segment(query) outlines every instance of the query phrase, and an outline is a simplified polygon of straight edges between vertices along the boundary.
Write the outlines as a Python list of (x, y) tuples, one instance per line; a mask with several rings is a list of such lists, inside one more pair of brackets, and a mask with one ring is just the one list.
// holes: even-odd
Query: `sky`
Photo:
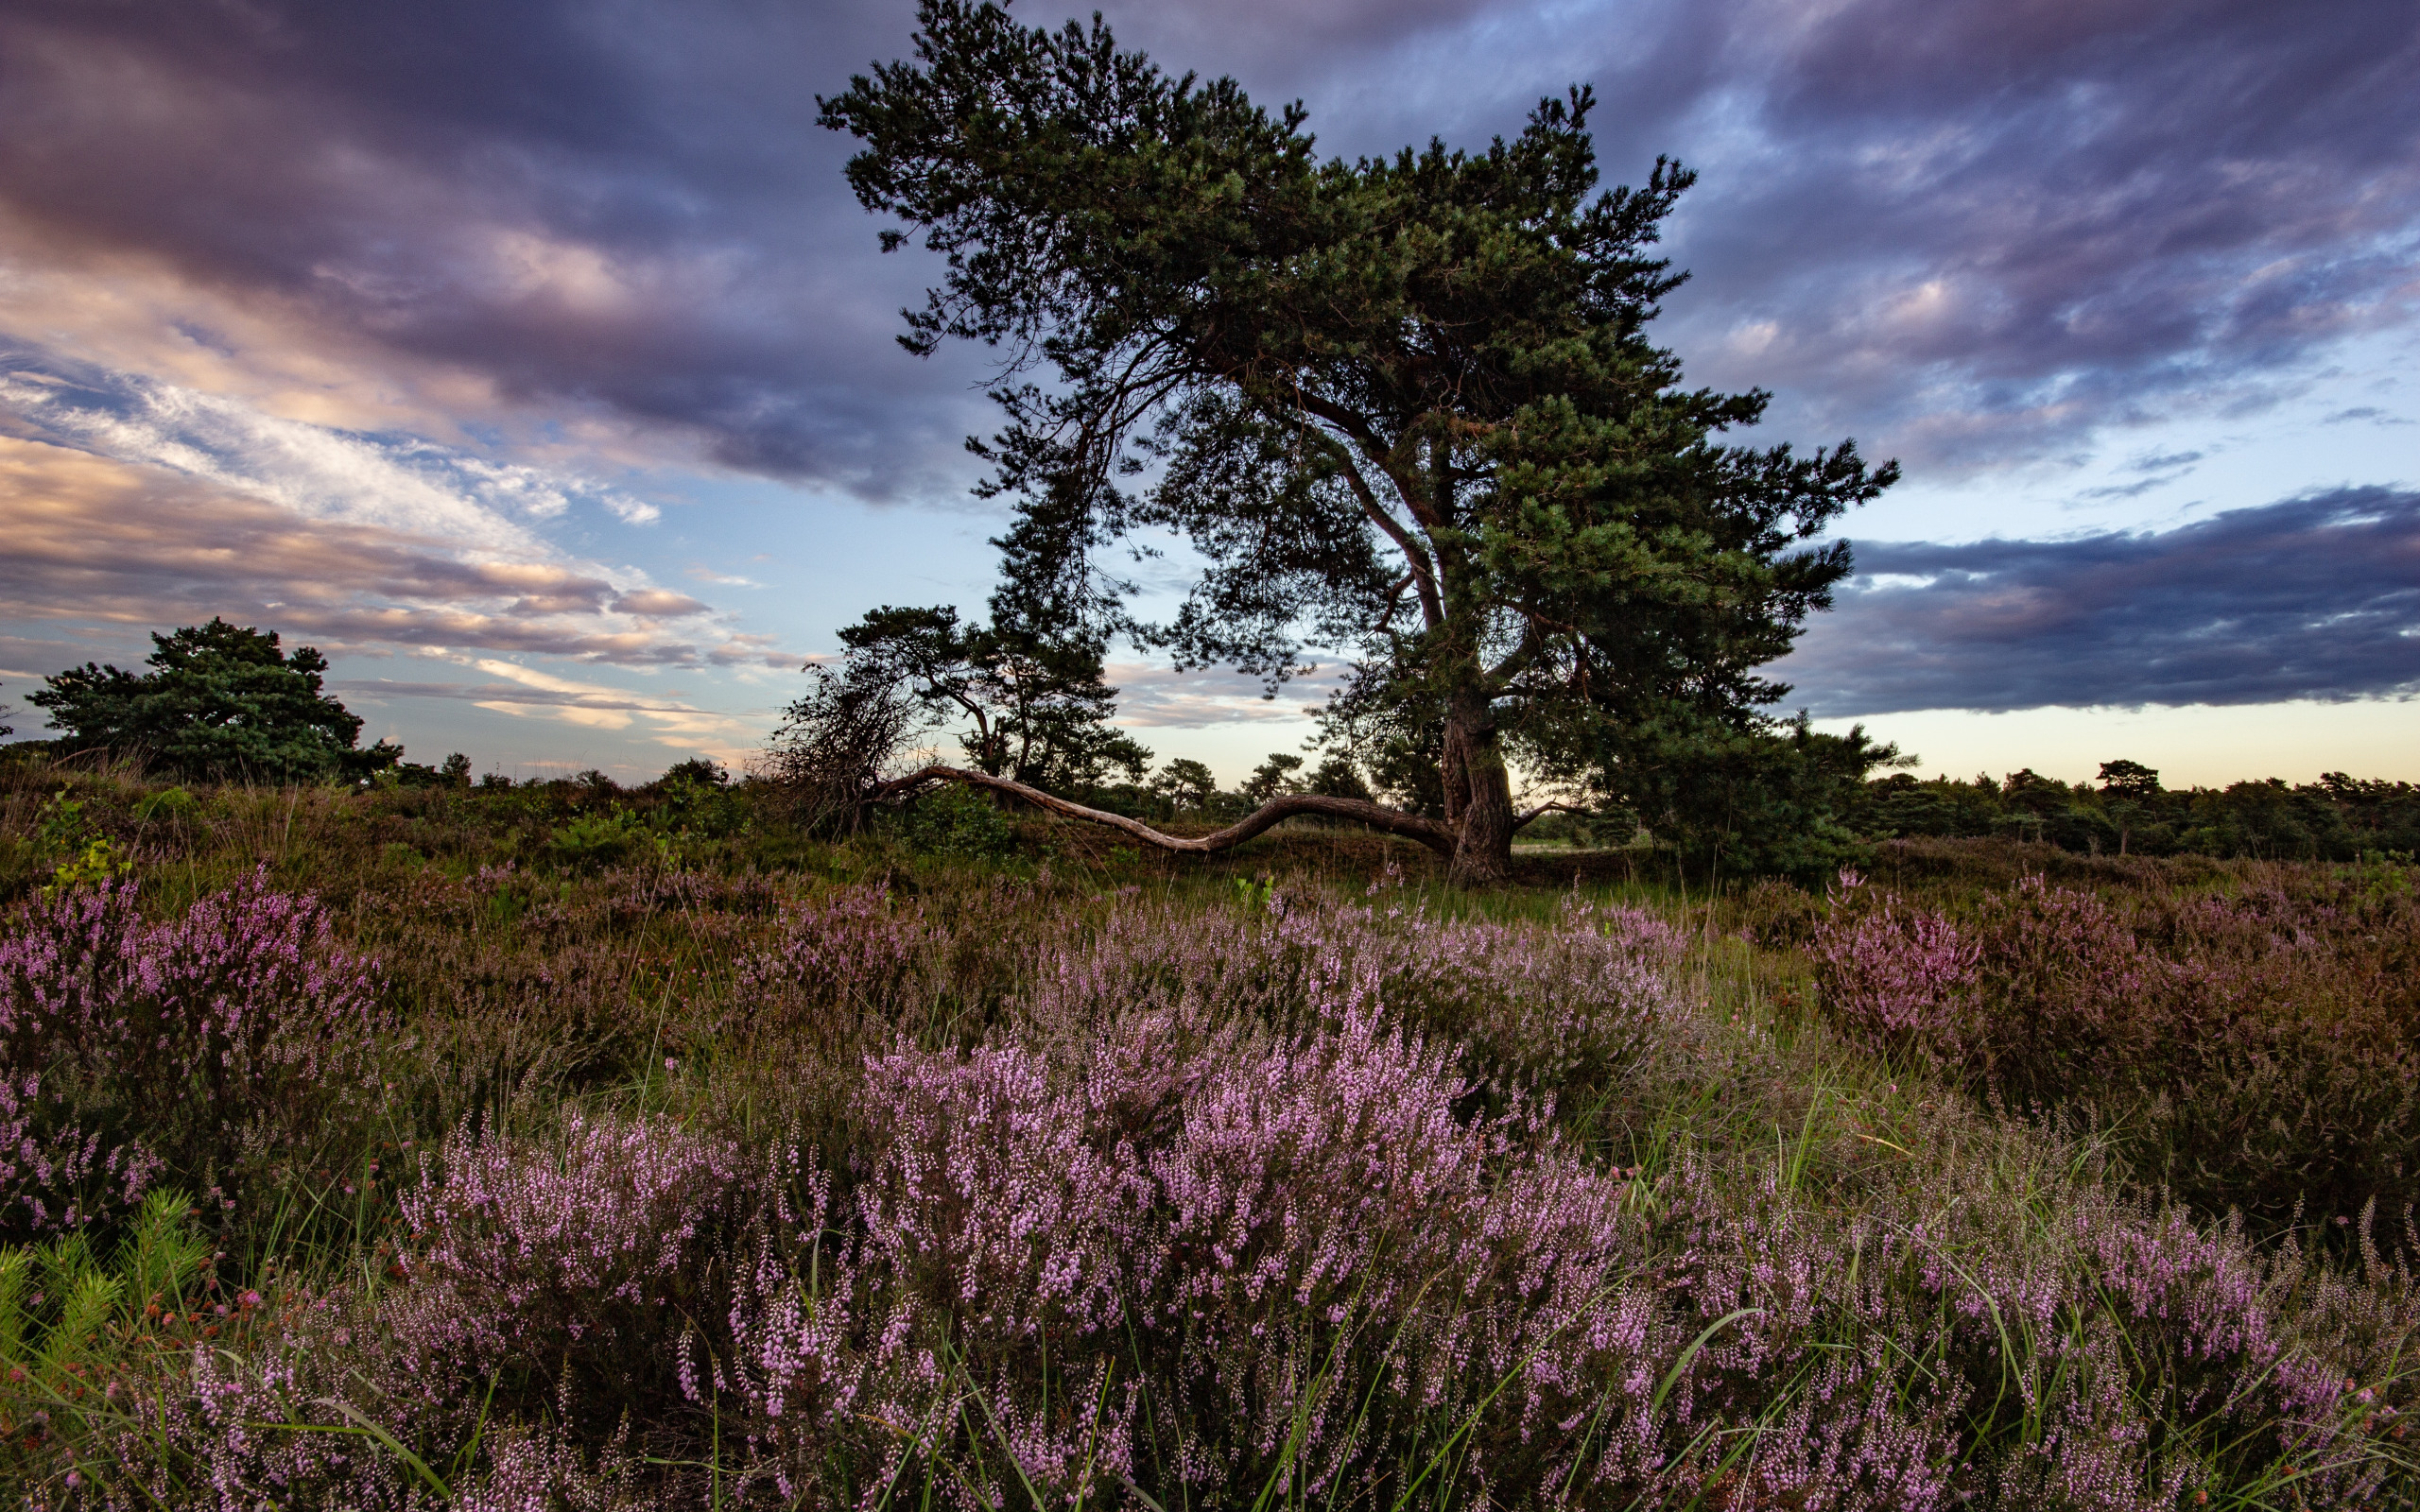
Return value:
[[(525, 777), (593, 766), (635, 781), (695, 754), (744, 761), (848, 623), (877, 604), (984, 603), (1003, 514), (976, 497), (964, 437), (992, 430), (979, 350), (911, 357), (893, 339), (937, 268), (921, 251), (886, 256), (840, 176), (852, 144), (815, 126), (816, 96), (908, 50), (913, 5), (830, 0), (436, 0), (406, 8), (254, 0), (9, 0), (0, 6), (0, 696), (21, 738), (42, 732), (22, 695), (66, 665), (140, 662), (150, 632), (220, 614), (321, 648), (365, 734)], [(2420, 778), (2420, 7), (2128, 0), (1149, 0), (1103, 8), (1121, 38), (1173, 70), (1234, 76), (1263, 103), (1303, 100), (1322, 151), (1348, 156), (1513, 133), (1539, 97), (1590, 81), (1606, 180), (1637, 182), (1667, 153), (1702, 175), (1668, 228), (1667, 249), (1691, 274), (1656, 328), (1698, 384), (1773, 393), (1757, 442), (1856, 440), (1906, 481), (1841, 524), (1860, 570), (1776, 672), (1824, 729), (1859, 722), (1951, 776), (2031, 768), (2075, 781), (2120, 756), (2160, 768), (2172, 784), (2321, 774)], [(1321, 678), (1271, 703), (1249, 679), (1168, 669), (1120, 648), (1121, 722), (1162, 757), (1201, 758), (1232, 782), (1268, 751), (1299, 747)], [(1020, 18), (1056, 24), (1063, 9), (1019, 0)]]

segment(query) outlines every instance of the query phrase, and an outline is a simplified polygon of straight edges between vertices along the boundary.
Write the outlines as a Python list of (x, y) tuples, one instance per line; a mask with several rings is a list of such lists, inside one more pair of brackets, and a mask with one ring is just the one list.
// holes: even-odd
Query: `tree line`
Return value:
[[(1910, 760), (1856, 728), (1843, 736), (1818, 732), (1804, 716), (1724, 742), (1693, 735), (1639, 747), (1587, 791), (1538, 813), (1533, 837), (1583, 847), (1653, 847), (1699, 874), (1816, 876), (1857, 860), (1873, 842), (1902, 837), (2005, 838), (2095, 853), (2351, 861), (2374, 854), (2420, 854), (2420, 784), (2329, 773), (2309, 783), (2273, 779), (2169, 790), (2154, 768), (2125, 759), (2102, 764), (2094, 782), (2067, 783), (2026, 768), (2000, 778), (1923, 779), (1902, 769)], [(1025, 629), (962, 622), (955, 609), (883, 607), (842, 632), (845, 655), (817, 668), (759, 772), (817, 824), (855, 824), (868, 801), (914, 802), (901, 774), (953, 738), (971, 771), (1112, 816), (1173, 826), (1185, 834), (1241, 822), (1275, 802), (1318, 800), (1298, 811), (1352, 821), (1363, 804), (1443, 822), (1438, 767), (1414, 748), (1338, 739), (1315, 756), (1275, 751), (1232, 789), (1192, 757), (1166, 760), (1111, 723), (1117, 690), (1106, 684), (1097, 649), (1050, 643)], [(472, 762), (459, 752), (432, 766), (406, 761), (398, 744), (358, 745), (361, 721), (320, 686), (325, 660), (308, 646), (284, 651), (278, 634), (216, 620), (155, 635), (147, 673), (87, 664), (54, 675), (26, 700), (48, 714), (59, 736), (9, 747), (19, 755), (100, 753), (141, 760), (156, 774), (185, 781), (292, 782), (388, 781), (409, 786), (472, 786)], [(725, 780), (710, 762), (680, 765), (666, 779), (717, 787)], [(836, 749), (862, 765), (838, 772)], [(481, 786), (512, 785), (492, 773)]]
[(2163, 786), (2156, 769), (2120, 759), (2101, 765), (2096, 781), (2070, 784), (2024, 769), (1996, 781), (1986, 773), (1966, 781), (1895, 773), (1861, 785), (1848, 807), (1848, 822), (1870, 836), (2001, 836), (2048, 843), (2069, 850), (2157, 856), (2187, 853), (2289, 860), (2353, 861), (2373, 853), (2420, 854), (2420, 784), (2328, 773), (2312, 782), (2291, 783), (2275, 778), (2175, 790)]

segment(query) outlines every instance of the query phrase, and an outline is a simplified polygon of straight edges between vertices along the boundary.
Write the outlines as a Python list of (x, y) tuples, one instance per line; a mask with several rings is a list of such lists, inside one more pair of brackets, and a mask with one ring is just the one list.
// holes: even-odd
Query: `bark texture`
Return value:
[(1512, 836), (1520, 824), (1512, 806), (1510, 779), (1484, 696), (1457, 698), (1446, 726), (1443, 773), (1449, 823), (1457, 841), (1451, 853), (1450, 881), (1458, 886), (1482, 886), (1501, 884), (1509, 877)]

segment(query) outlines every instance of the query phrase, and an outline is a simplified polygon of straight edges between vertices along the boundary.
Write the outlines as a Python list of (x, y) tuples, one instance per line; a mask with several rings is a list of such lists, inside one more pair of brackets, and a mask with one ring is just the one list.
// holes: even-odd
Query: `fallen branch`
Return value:
[(1364, 800), (1308, 794), (1288, 794), (1272, 799), (1237, 823), (1204, 836), (1185, 837), (1167, 834), (1130, 817), (1074, 802), (1011, 780), (946, 765), (934, 765), (878, 785), (869, 796), (871, 801), (896, 801), (933, 782), (951, 782), (1011, 795), (1047, 812), (1115, 829), (1145, 844), (1172, 852), (1205, 855), (1224, 851), (1260, 834), (1289, 816), (1307, 814), (1359, 822), (1375, 829), (1411, 838), (1451, 859), (1456, 844), (1456, 833), (1443, 823)]

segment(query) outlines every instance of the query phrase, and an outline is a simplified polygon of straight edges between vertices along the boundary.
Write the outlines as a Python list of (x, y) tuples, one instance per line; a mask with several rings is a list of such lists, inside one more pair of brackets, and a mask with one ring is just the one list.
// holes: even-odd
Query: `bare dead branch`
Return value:
[(1205, 836), (1190, 837), (1168, 835), (1130, 817), (1073, 802), (1012, 780), (945, 765), (932, 765), (879, 785), (869, 797), (874, 801), (896, 800), (932, 782), (952, 782), (1014, 796), (1046, 812), (1115, 829), (1145, 844), (1176, 853), (1214, 854), (1235, 848), (1292, 816), (1308, 814), (1359, 822), (1375, 829), (1411, 838), (1450, 858), (1456, 847), (1456, 833), (1441, 822), (1364, 800), (1310, 794), (1288, 794), (1270, 799), (1241, 821)]

